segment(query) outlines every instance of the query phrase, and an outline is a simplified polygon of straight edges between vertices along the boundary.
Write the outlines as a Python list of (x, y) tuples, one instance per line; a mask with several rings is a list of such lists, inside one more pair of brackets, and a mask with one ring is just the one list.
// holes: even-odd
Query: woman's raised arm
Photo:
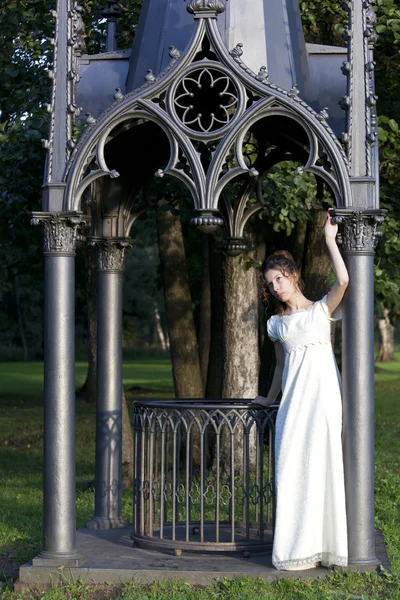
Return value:
[(332, 218), (328, 210), (324, 231), (325, 231), (325, 239), (332, 263), (332, 265), (336, 275), (336, 281), (328, 295), (327, 300), (328, 309), (331, 315), (339, 305), (343, 297), (349, 282), (348, 272), (336, 242), (338, 226), (331, 223)]

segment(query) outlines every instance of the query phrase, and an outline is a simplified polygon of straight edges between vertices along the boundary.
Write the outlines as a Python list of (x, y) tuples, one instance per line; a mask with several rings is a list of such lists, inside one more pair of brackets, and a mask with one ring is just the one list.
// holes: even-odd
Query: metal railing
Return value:
[(272, 545), (274, 509), (273, 451), (274, 443), (275, 419), (278, 407), (260, 408), (242, 400), (217, 401), (203, 400), (153, 400), (135, 402), (134, 415), (134, 460), (133, 541), (139, 548), (170, 549), (178, 555), (184, 550), (207, 551), (241, 551), (245, 557), (252, 552), (269, 551)]

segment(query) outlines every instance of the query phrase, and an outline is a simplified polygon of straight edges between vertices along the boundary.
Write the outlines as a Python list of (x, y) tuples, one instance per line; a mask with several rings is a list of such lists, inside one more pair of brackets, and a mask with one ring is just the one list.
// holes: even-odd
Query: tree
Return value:
[(193, 315), (192, 305), (181, 224), (179, 215), (174, 215), (171, 211), (172, 207), (165, 198), (158, 201), (157, 222), (160, 256), (168, 321), (168, 327), (175, 392), (176, 398), (203, 398), (203, 383), (200, 366), (197, 338)]

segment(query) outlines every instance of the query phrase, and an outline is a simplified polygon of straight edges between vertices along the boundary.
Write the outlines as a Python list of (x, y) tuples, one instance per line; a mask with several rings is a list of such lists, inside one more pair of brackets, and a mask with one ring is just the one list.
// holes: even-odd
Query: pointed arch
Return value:
[[(351, 189), (346, 166), (339, 151), (335, 145), (325, 145), (319, 131), (315, 130), (313, 119), (305, 119), (303, 115), (282, 104), (274, 98), (268, 98), (259, 101), (248, 110), (244, 119), (236, 126), (230, 132), (221, 142), (220, 147), (213, 157), (212, 177), (207, 182), (207, 196), (209, 209), (217, 209), (219, 198), (226, 185), (239, 175), (247, 173), (252, 174), (247, 165), (243, 156), (243, 145), (246, 134), (253, 125), (265, 119), (279, 116), (284, 117), (297, 123), (301, 126), (307, 136), (309, 144), (309, 154), (308, 159), (304, 166), (304, 171), (309, 171), (322, 178), (333, 191), (337, 207), (341, 208), (349, 204), (351, 199)], [(224, 163), (231, 149), (233, 149), (237, 164), (236, 168), (230, 170), (220, 178)], [(322, 150), (326, 152), (332, 167), (332, 174), (316, 164)]]
[[(159, 126), (167, 136), (170, 146), (170, 156), (167, 166), (157, 172), (158, 177), (169, 174), (181, 180), (190, 190), (196, 211), (211, 212), (218, 210), (218, 199), (225, 185), (240, 174), (256, 175), (252, 169), (247, 167), (242, 154), (241, 147), (245, 133), (250, 127), (263, 118), (276, 116), (288, 118), (300, 125), (308, 137), (310, 152), (304, 168), (318, 175), (332, 188), (337, 206), (342, 207), (352, 206), (352, 196), (346, 155), (338, 139), (328, 125), (325, 113), (318, 114), (300, 98), (296, 86), (290, 90), (283, 90), (271, 82), (265, 70), (256, 75), (248, 69), (234, 51), (228, 52), (221, 38), (215, 19), (198, 18), (189, 46), (178, 60), (174, 59), (169, 67), (154, 81), (149, 82), (114, 105), (104, 113), (96, 124), (85, 134), (75, 150), (65, 175), (66, 187), (64, 202), (64, 210), (78, 210), (83, 192), (93, 181), (104, 176), (117, 177), (118, 173), (108, 167), (104, 157), (104, 148), (117, 127), (139, 119), (151, 121)], [(225, 124), (212, 130), (200, 130), (189, 126), (197, 119), (184, 119), (175, 106), (183, 100), (177, 91), (181, 83), (188, 96), (184, 81), (197, 70), (209, 74), (213, 70), (222, 74), (221, 79), (227, 79), (225, 92), (230, 82), (237, 92), (237, 108), (233, 118), (227, 119)], [(209, 143), (218, 142), (217, 148), (212, 150), (211, 164), (204, 169), (196, 143)], [(223, 174), (224, 159), (233, 147), (237, 164)], [(331, 173), (316, 163), (321, 150), (326, 153), (331, 166)], [(199, 57), (205, 37), (213, 51), (213, 58)], [(184, 171), (178, 167), (180, 152), (185, 158), (189, 168)], [(85, 170), (95, 157), (98, 168), (85, 175)], [(198, 87), (202, 88), (201, 81), (197, 81)]]

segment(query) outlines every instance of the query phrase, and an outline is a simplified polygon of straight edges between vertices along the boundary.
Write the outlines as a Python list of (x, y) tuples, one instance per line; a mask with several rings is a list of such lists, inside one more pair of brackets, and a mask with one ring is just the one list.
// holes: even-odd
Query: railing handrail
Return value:
[(278, 409), (280, 404), (276, 403), (266, 407), (252, 403), (252, 399), (185, 399), (150, 399), (148, 400), (136, 399), (133, 401), (135, 406), (146, 408), (193, 408), (197, 407), (203, 409), (214, 409), (218, 407), (226, 409), (232, 408), (233, 409), (241, 408), (246, 409), (252, 408), (262, 410)]

